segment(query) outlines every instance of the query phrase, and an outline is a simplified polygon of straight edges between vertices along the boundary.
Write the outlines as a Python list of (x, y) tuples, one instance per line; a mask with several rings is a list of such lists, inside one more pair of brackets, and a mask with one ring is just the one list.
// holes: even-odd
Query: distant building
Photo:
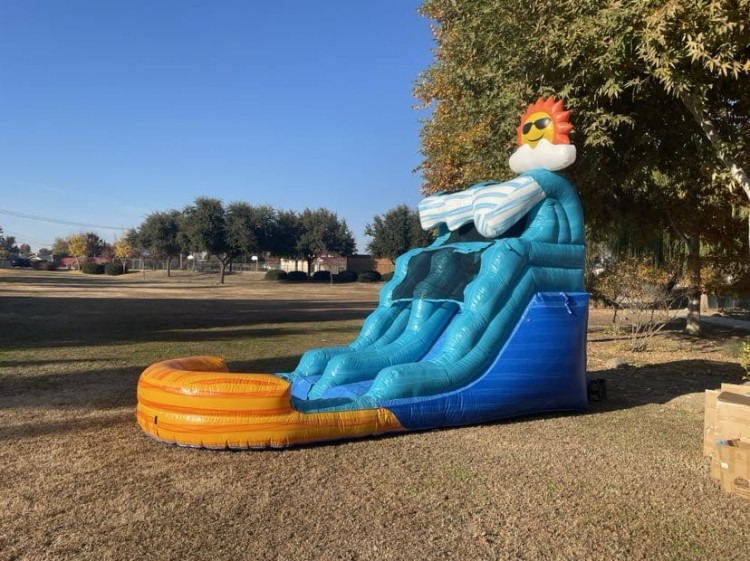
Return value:
[[(54, 256), (54, 262), (59, 269), (77, 269), (77, 262), (75, 257), (62, 257)], [(79, 258), (80, 263), (90, 262), (102, 264), (112, 262), (112, 258), (99, 257), (87, 258)]]
[(314, 260), (312, 264), (312, 271), (307, 271), (307, 262), (301, 259), (297, 260), (274, 257), (266, 257), (262, 267), (266, 269), (279, 269), (288, 272), (297, 270), (312, 274), (318, 271), (331, 271), (335, 274), (345, 271), (351, 271), (359, 274), (366, 271), (375, 270), (383, 274), (393, 272), (393, 265), (389, 259), (376, 259), (369, 255), (358, 254), (347, 257), (343, 256), (322, 256)]

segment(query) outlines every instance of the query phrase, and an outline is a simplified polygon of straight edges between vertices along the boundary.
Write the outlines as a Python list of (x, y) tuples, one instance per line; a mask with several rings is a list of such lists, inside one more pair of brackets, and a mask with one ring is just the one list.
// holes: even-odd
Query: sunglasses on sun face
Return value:
[(540, 130), (546, 127), (550, 124), (551, 120), (550, 118), (541, 118), (534, 121), (525, 123), (522, 128), (522, 132), (527, 135), (530, 131), (533, 124), (536, 128)]

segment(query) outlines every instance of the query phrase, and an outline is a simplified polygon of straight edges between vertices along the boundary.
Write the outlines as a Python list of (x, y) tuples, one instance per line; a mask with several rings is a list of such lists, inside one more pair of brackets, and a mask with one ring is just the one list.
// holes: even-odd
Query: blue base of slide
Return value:
[(473, 424), (524, 415), (560, 411), (585, 411), (587, 407), (586, 372), (586, 341), (588, 314), (588, 293), (541, 293), (534, 296), (507, 343), (487, 371), (473, 383), (456, 391), (441, 395), (390, 401), (378, 404), (393, 412), (405, 428), (412, 430)]

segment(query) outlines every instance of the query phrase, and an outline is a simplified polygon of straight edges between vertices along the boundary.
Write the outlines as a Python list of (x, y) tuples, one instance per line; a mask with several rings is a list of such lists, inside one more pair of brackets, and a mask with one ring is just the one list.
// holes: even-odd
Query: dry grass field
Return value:
[[(136, 380), (145, 366), (162, 359), (199, 354), (223, 355), (234, 371), (284, 371), (292, 369), (304, 349), (349, 342), (376, 301), (379, 285), (271, 284), (248, 275), (233, 275), (220, 287), (212, 276), (156, 276), (92, 277), (73, 272), (0, 271), (0, 560), (385, 560), (486, 559), (645, 560), (748, 559), (750, 502), (721, 493), (701, 453), (704, 389), (743, 380), (736, 353), (745, 334), (709, 327), (701, 339), (686, 338), (675, 329), (661, 333), (649, 351), (633, 354), (623, 350), (623, 340), (609, 333), (609, 312), (592, 310), (588, 346), (590, 375), (607, 379), (609, 400), (593, 402), (588, 414), (539, 416), (477, 426), (274, 451), (222, 452), (179, 448), (151, 441), (139, 430), (134, 419)], [(607, 362), (621, 357), (630, 366), (607, 371)]]

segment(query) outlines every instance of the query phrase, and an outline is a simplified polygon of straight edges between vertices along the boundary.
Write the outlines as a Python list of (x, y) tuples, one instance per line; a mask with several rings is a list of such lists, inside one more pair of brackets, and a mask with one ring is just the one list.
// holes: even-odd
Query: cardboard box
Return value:
[(743, 395), (726, 391), (722, 391), (717, 398), (714, 427), (714, 433), (715, 439), (740, 439), (750, 442), (750, 395)]
[(720, 483), (721, 483), (721, 465), (719, 449), (720, 445), (721, 444), (717, 444), (715, 448), (715, 453), (713, 453), (711, 457), (710, 470), (710, 477)]
[(717, 438), (715, 430), (716, 412), (717, 402), (718, 396), (721, 392), (717, 390), (705, 390), (704, 417), (704, 429), (703, 452), (703, 456), (713, 456), (715, 449), (715, 442)]
[[(730, 384), (723, 383), (720, 390), (705, 390), (703, 452), (704, 456), (714, 456), (716, 449), (716, 441), (740, 438), (750, 442), (750, 386), (746, 385)], [(713, 465), (712, 469), (716, 469)]]
[(745, 441), (738, 439), (731, 439), (733, 440), (723, 441), (717, 445), (719, 462), (721, 489), (726, 492), (750, 500), (750, 441)]
[(742, 395), (750, 395), (750, 385), (749, 385), (723, 383), (722, 383), (720, 388), (722, 393), (726, 391), (736, 393)]

